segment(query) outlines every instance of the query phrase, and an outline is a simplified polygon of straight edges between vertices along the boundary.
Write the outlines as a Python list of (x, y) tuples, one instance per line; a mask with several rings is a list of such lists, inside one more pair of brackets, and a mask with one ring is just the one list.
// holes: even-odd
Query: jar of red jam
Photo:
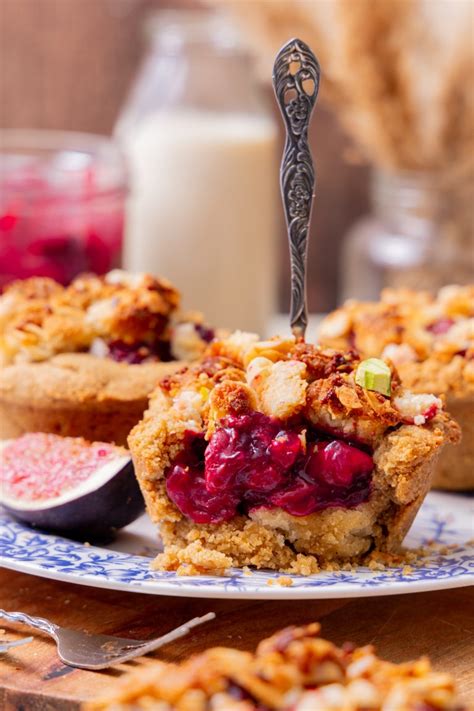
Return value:
[(88, 134), (39, 130), (8, 130), (0, 130), (0, 288), (14, 279), (36, 276), (50, 277), (63, 284), (69, 283), (79, 272), (94, 272), (100, 274), (120, 265), (121, 256), (126, 188), (125, 164), (119, 150), (112, 140), (105, 137)]

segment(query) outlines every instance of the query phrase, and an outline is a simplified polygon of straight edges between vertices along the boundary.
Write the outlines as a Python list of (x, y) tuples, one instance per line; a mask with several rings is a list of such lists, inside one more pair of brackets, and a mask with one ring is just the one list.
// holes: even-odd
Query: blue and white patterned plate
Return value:
[(432, 542), (448, 546), (447, 552), (434, 552), (421, 566), (408, 570), (401, 567), (377, 572), (362, 567), (355, 571), (323, 572), (309, 577), (291, 576), (292, 584), (288, 587), (277, 584), (278, 573), (272, 572), (254, 572), (249, 575), (237, 570), (225, 577), (200, 576), (196, 577), (184, 577), (171, 573), (154, 572), (150, 570), (150, 560), (158, 549), (155, 532), (145, 516), (122, 531), (114, 543), (105, 547), (89, 546), (60, 537), (33, 530), (13, 520), (0, 508), (0, 566), (52, 579), (104, 588), (161, 595), (218, 598), (281, 599), (307, 599), (398, 594), (474, 585), (474, 497), (430, 492), (406, 541), (407, 547), (416, 547)]

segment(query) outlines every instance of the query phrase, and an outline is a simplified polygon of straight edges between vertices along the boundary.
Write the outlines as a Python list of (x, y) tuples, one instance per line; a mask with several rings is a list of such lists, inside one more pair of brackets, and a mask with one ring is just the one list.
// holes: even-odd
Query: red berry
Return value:
[(330, 486), (341, 487), (350, 487), (358, 476), (370, 473), (374, 467), (372, 457), (356, 447), (341, 441), (336, 440), (331, 442), (319, 442), (312, 446), (305, 470), (308, 476), (316, 482), (320, 482)]

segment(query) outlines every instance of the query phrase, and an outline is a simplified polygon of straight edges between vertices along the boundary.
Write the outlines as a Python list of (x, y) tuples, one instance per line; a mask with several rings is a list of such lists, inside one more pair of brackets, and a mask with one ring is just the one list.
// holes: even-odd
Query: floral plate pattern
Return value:
[(192, 597), (266, 599), (307, 599), (397, 594), (474, 585), (474, 497), (433, 492), (427, 497), (406, 540), (407, 547), (416, 547), (433, 542), (449, 548), (440, 552), (435, 549), (421, 567), (388, 569), (375, 572), (362, 567), (352, 571), (323, 572), (309, 577), (284, 575), (286, 584), (291, 577), (291, 586), (278, 585), (279, 574), (272, 571), (256, 571), (249, 574), (234, 569), (225, 577), (201, 576), (187, 577), (168, 572), (158, 572), (150, 570), (150, 560), (159, 548), (153, 528), (147, 518), (143, 517), (122, 531), (114, 543), (104, 547), (91, 546), (29, 528), (15, 521), (0, 508), (0, 566), (48, 578), (97, 587), (143, 593)]

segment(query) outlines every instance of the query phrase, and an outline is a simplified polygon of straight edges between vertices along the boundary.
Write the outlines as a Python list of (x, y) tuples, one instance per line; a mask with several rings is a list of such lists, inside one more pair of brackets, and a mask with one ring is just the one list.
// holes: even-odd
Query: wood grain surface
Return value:
[[(348, 639), (359, 645), (374, 643), (382, 657), (398, 662), (424, 654), (429, 655), (435, 668), (453, 673), (464, 703), (474, 700), (474, 588), (387, 597), (310, 601), (247, 601), (203, 600), (122, 593), (55, 582), (0, 569), (0, 607), (44, 616), (59, 624), (92, 632), (142, 638), (157, 636), (190, 618), (214, 610), (218, 618), (154, 654), (157, 658), (175, 662), (215, 644), (253, 650), (259, 640), (286, 625), (320, 620), (325, 637), (338, 644)], [(34, 632), (34, 642), (0, 656), (0, 710), (5, 711), (72, 711), (79, 708), (81, 702), (99, 694), (122, 674), (125, 666), (97, 673), (71, 669), (59, 663), (53, 642), (41, 633)], [(0, 620), (1, 639), (14, 639), (25, 635), (28, 629)], [(130, 662), (129, 669), (138, 662)]]

